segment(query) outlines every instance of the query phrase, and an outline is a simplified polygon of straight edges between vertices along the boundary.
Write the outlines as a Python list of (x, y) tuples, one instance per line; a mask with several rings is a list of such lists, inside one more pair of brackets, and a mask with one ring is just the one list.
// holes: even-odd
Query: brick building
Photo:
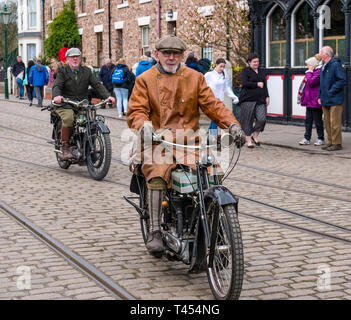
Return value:
[[(155, 43), (159, 38), (171, 33), (177, 33), (182, 26), (182, 22), (184, 19), (184, 12), (188, 2), (184, 0), (91, 0), (76, 0), (75, 2), (78, 27), (79, 33), (82, 38), (82, 50), (84, 59), (87, 64), (95, 66), (102, 66), (104, 59), (109, 57), (115, 62), (121, 57), (125, 57), (130, 68), (138, 61), (140, 56), (147, 50), (153, 52)], [(50, 0), (46, 3), (45, 12), (46, 30), (53, 18), (62, 10), (63, 4), (67, 1)], [(218, 57), (224, 57), (226, 53), (214, 52), (212, 48), (201, 48), (193, 46), (189, 49), (194, 51), (197, 57), (208, 57), (212, 61)], [(211, 4), (215, 0), (199, 0), (204, 12), (210, 15), (211, 11)]]

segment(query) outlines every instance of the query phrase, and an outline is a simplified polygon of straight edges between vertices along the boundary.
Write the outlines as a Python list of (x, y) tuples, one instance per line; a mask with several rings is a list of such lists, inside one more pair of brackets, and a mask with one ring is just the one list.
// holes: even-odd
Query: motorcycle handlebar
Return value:
[[(69, 104), (77, 108), (84, 106), (81, 104), (87, 99), (80, 101), (74, 101), (69, 99), (63, 98), (62, 98), (60, 103), (59, 104), (54, 102), (54, 100), (51, 102), (53, 106), (60, 106), (64, 104)], [(92, 105), (96, 108), (100, 107), (108, 103), (112, 105), (112, 102), (109, 102), (112, 100), (107, 99), (105, 100), (103, 100), (99, 103), (95, 105)]]

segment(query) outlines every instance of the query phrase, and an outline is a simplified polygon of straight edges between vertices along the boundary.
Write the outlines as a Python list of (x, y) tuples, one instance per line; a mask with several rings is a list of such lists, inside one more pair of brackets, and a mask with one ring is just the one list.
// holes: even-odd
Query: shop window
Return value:
[(104, 0), (98, 0), (98, 9), (103, 9), (104, 7)]
[(278, 5), (271, 16), (270, 21), (270, 31), (269, 54), (269, 67), (278, 67), (286, 65), (286, 23), (283, 17), (283, 11)]
[(325, 4), (330, 7), (331, 17), (331, 22), (330, 29), (323, 29), (324, 36), (323, 37), (323, 46), (327, 45), (333, 48), (335, 55), (337, 55), (343, 63), (346, 61), (345, 38), (345, 16), (342, 10), (342, 3), (338, 0), (330, 1)]
[(303, 2), (297, 10), (295, 14), (295, 52), (294, 56), (295, 60), (294, 66), (304, 66), (306, 59), (314, 55), (314, 49), (313, 26), (314, 24), (313, 17), (311, 14), (311, 9), (307, 3)]

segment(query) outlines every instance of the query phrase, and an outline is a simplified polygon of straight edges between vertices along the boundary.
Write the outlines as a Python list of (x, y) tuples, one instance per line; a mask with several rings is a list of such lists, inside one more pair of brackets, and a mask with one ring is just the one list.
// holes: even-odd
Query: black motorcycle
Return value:
[[(88, 102), (88, 100), (74, 101), (67, 99), (63, 99), (61, 104), (57, 104), (52, 101), (52, 105), (42, 109), (50, 111), (51, 113), (50, 121), (53, 126), (52, 137), (54, 143), (56, 156), (59, 166), (64, 169), (68, 169), (73, 164), (86, 165), (89, 173), (92, 178), (96, 180), (102, 180), (108, 173), (111, 161), (112, 150), (110, 136), (110, 130), (104, 122), (104, 117), (96, 113), (97, 108), (106, 104), (110, 100), (105, 100), (95, 105)], [(65, 160), (62, 158), (61, 143), (61, 128), (62, 124), (61, 119), (55, 111), (57, 107), (61, 107), (67, 104), (71, 106), (74, 111), (74, 122), (71, 136), (69, 149), (73, 156), (73, 159)]]
[[(218, 174), (216, 160), (212, 153), (208, 152), (209, 142), (204, 146), (182, 146), (186, 148), (200, 148), (200, 160), (196, 162), (196, 171), (179, 163), (176, 169), (171, 172), (171, 188), (164, 192), (160, 222), (165, 255), (170, 260), (182, 261), (189, 266), (189, 272), (199, 273), (206, 270), (211, 291), (216, 299), (223, 300), (238, 299), (241, 292), (244, 274), (244, 262), (242, 237), (238, 217), (238, 198), (221, 184), (235, 166), (238, 160), (232, 165), (235, 150), (233, 141), (238, 141), (235, 136), (227, 135), (227, 141), (231, 141), (233, 148), (230, 163), (232, 167), (224, 177)], [(150, 219), (148, 209), (148, 202), (146, 182), (139, 165), (137, 173), (132, 176), (130, 191), (137, 194), (137, 197), (123, 197), (136, 209), (140, 216), (141, 229), (144, 242), (146, 243), (150, 229)], [(179, 145), (163, 140), (162, 134), (153, 134), (153, 139), (167, 148)], [(213, 136), (212, 146), (217, 147), (216, 138)], [(214, 168), (211, 175), (208, 169), (211, 165)], [(134, 203), (133, 199), (139, 199), (139, 204)]]

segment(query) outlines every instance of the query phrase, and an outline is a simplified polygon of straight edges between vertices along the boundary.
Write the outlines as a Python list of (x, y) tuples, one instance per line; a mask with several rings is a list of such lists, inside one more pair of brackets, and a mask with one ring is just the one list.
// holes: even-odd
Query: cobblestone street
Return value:
[[(106, 123), (111, 130), (112, 156), (110, 171), (103, 181), (97, 182), (90, 178), (86, 167), (74, 165), (67, 170), (59, 169), (50, 139), (52, 130), (49, 112), (18, 103), (0, 101), (0, 201), (21, 214), (47, 233), (90, 263), (138, 299), (213, 299), (205, 273), (188, 275), (186, 264), (151, 257), (146, 251), (140, 230), (139, 218), (135, 210), (123, 199), (123, 195), (132, 195), (129, 191), (130, 171), (120, 160), (125, 150), (120, 134), (127, 127), (125, 121), (106, 117)], [(243, 147), (238, 164), (224, 185), (241, 198), (239, 202), (239, 218), (244, 242), (245, 276), (241, 299), (351, 299), (351, 164), (349, 156), (312, 153), (264, 144), (253, 150)], [(14, 221), (0, 212), (0, 299), (113, 299), (112, 295), (74, 267)], [(31, 289), (18, 288), (18, 267), (29, 266), (31, 273)]]

